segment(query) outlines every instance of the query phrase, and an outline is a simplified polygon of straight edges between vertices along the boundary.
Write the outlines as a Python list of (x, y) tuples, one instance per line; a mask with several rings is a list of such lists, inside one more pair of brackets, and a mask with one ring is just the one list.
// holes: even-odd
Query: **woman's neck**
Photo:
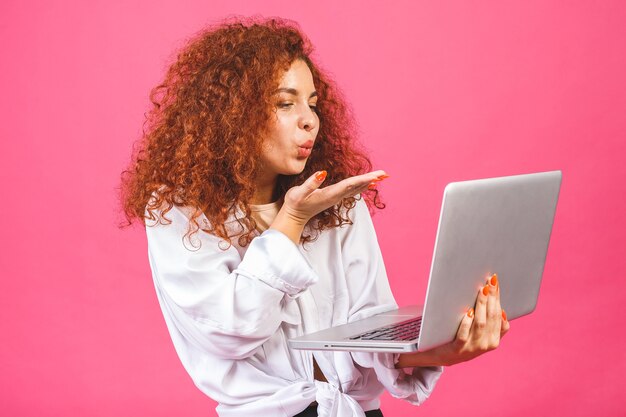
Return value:
[(256, 190), (253, 198), (249, 203), (255, 205), (266, 204), (274, 202), (274, 195), (276, 187), (278, 175), (274, 175), (272, 176), (268, 176), (264, 178), (258, 178), (256, 182)]

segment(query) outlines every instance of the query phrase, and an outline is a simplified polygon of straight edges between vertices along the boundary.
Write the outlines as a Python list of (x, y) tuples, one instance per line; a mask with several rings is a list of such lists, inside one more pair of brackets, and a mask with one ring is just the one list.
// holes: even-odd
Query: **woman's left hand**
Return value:
[(494, 274), (479, 292), (476, 301), (475, 310), (470, 308), (463, 318), (454, 341), (427, 351), (407, 354), (401, 354), (396, 365), (397, 368), (422, 366), (447, 366), (470, 360), (489, 351), (496, 349), (499, 345), (501, 338), (511, 329), (505, 313), (500, 304), (500, 295), (498, 277)]

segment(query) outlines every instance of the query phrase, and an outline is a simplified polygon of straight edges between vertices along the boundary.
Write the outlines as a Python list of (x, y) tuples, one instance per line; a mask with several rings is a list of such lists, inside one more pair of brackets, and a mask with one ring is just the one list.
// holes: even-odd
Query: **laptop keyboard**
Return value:
[(417, 317), (404, 322), (399, 323), (389, 326), (379, 328), (350, 338), (350, 340), (389, 340), (410, 341), (418, 338), (421, 325), (421, 317)]

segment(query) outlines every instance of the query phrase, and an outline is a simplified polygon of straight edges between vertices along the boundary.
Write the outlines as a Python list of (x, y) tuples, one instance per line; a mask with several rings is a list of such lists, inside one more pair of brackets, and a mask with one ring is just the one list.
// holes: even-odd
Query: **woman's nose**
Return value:
[(317, 124), (317, 120), (315, 112), (307, 106), (306, 109), (302, 113), (299, 120), (299, 127), (304, 130), (309, 131), (315, 128)]

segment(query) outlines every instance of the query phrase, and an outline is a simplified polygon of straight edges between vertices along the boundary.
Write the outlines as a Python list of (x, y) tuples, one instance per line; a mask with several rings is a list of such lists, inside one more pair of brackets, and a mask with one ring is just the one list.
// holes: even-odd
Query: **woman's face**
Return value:
[(266, 178), (274, 178), (278, 175), (294, 175), (302, 172), (310, 154), (319, 129), (319, 118), (316, 112), (317, 96), (311, 72), (306, 63), (301, 60), (295, 60), (284, 74), (273, 97), (274, 102), (275, 116), (269, 121), (268, 135), (264, 140), (261, 158), (261, 167), (262, 175)]

